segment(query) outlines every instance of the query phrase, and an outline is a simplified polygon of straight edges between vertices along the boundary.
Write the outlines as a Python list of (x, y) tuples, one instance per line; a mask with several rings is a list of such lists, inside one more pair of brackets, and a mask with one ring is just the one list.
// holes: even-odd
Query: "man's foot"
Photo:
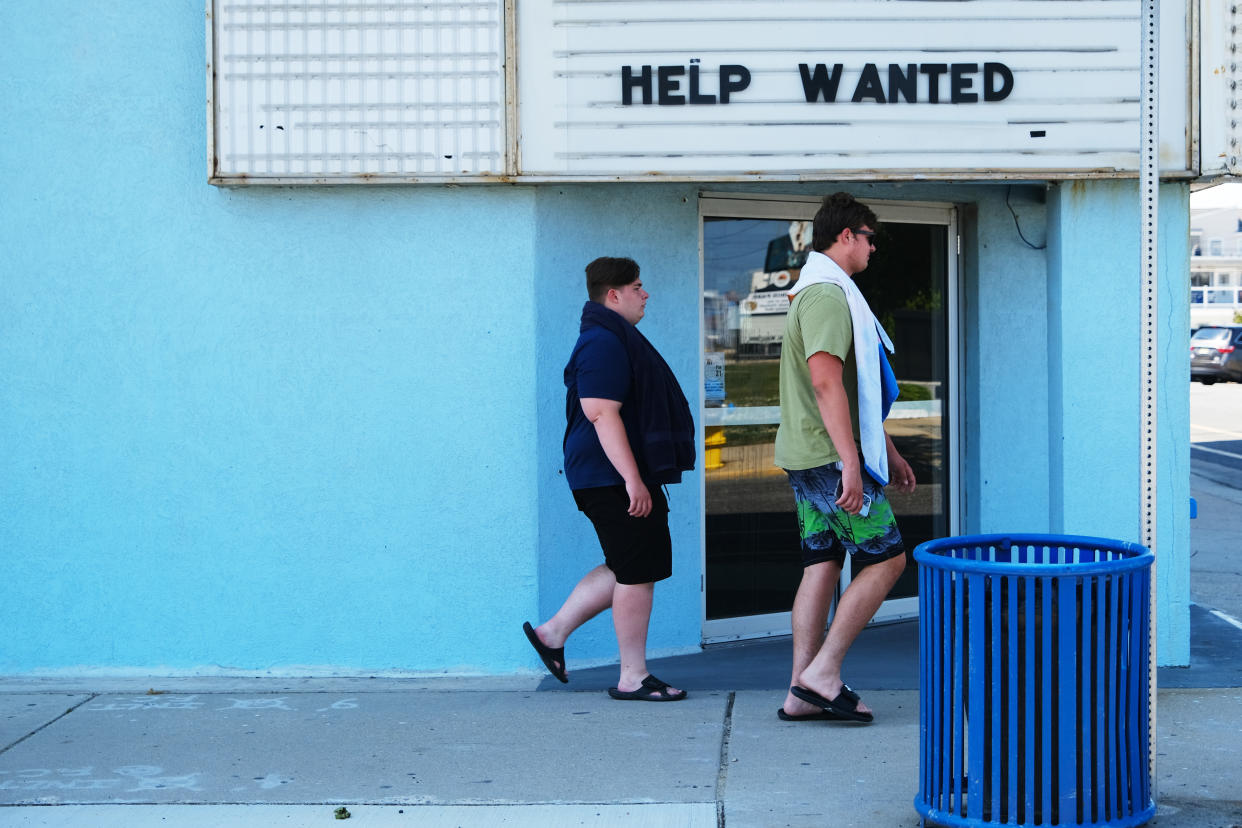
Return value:
[(796, 685), (791, 688), (791, 693), (802, 700), (851, 721), (866, 722), (872, 722), (874, 717), (872, 713), (861, 701), (860, 697), (846, 685), (842, 684), (838, 693), (834, 697), (829, 698), (811, 689)]
[(609, 688), (608, 693), (613, 699), (622, 700), (635, 700), (661, 702), (668, 701), (677, 701), (685, 699), (687, 695), (686, 691), (674, 688), (652, 675), (647, 675), (638, 686), (631, 690), (624, 690), (619, 687)]
[(778, 720), (789, 722), (820, 721), (844, 721), (844, 719), (831, 711), (821, 710), (817, 709), (813, 712), (805, 714), (789, 714), (782, 708), (777, 711)]
[[(809, 676), (804, 672), (796, 682), (797, 685), (826, 699), (836, 699), (842, 688), (846, 686), (838, 674), (834, 678), (825, 679), (821, 676)], [(806, 712), (810, 709), (821, 709), (817, 706), (808, 704), (799, 697), (795, 695), (791, 689), (787, 696), (786, 702), (793, 700), (793, 706), (787, 703), (784, 707), (787, 713), (794, 714)], [(858, 712), (864, 714), (874, 713), (865, 703), (858, 700)]]
[(552, 675), (563, 683), (567, 683), (568, 679), (565, 669), (565, 659), (563, 646), (559, 648), (551, 648), (543, 642), (538, 633), (528, 622), (524, 622), (523, 631), (545, 666)]
[(793, 692), (788, 692), (781, 709), (789, 716), (796, 718), (822, 712), (821, 708), (803, 701), (791, 693)]

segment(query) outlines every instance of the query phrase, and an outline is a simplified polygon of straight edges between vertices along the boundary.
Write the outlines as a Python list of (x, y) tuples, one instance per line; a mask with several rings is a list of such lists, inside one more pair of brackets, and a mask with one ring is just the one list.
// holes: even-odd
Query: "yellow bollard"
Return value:
[(721, 468), (725, 465), (722, 456), (721, 446), (726, 442), (723, 426), (706, 426), (705, 431), (705, 454), (704, 461), (706, 470), (715, 470)]

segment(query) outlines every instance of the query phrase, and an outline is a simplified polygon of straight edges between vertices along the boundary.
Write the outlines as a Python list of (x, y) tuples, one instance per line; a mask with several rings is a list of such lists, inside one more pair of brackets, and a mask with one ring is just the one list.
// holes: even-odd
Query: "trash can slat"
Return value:
[(1077, 584), (1070, 577), (1055, 581), (1058, 619), (1057, 658), (1058, 665), (1057, 716), (1059, 723), (1059, 742), (1061, 749), (1054, 752), (1057, 768), (1058, 810), (1060, 823), (1065, 824), (1076, 817), (1078, 798), (1078, 787), (1076, 779), (1077, 762), (1066, 761), (1072, 756), (1077, 756), (1077, 700), (1082, 691), (1077, 669), (1076, 616), (1078, 605), (1076, 594)]
[[(968, 814), (978, 818), (982, 813), (982, 804), (984, 765), (984, 729), (981, 717), (977, 715), (968, 723), (967, 730), (969, 740), (967, 744), (968, 768)], [(982, 635), (967, 635), (969, 654), (968, 690), (969, 696), (967, 711), (980, 711), (984, 709), (984, 678), (986, 666), (984, 655), (986, 637)], [(985, 600), (984, 593), (984, 578), (980, 575), (967, 575), (969, 617), (968, 630), (982, 628), (984, 621)]]
[(1108, 671), (1108, 721), (1109, 777), (1113, 782), (1112, 796), (1109, 800), (1109, 819), (1117, 819), (1122, 813), (1122, 736), (1120, 732), (1122, 725), (1118, 713), (1118, 699), (1123, 687), (1118, 682), (1119, 667), (1122, 662), (1122, 656), (1118, 641), (1118, 629), (1121, 625), (1116, 621), (1122, 614), (1122, 585), (1113, 577), (1113, 594), (1109, 599), (1115, 609), (1109, 617), (1110, 621), (1108, 635), (1109, 648)]
[[(1003, 685), (1000, 677), (1003, 673), (1004, 660), (1000, 635), (995, 634), (997, 630), (1001, 629), (1003, 581), (999, 580), (989, 586), (991, 592), (989, 604), (991, 608), (990, 627), (992, 631), (991, 640), (991, 670), (986, 679), (991, 692), (991, 709), (1000, 710)], [(999, 813), (1001, 805), (1002, 771), (1004, 752), (1002, 748), (1005, 722), (992, 722), (989, 758), (992, 796), (988, 804), (993, 814)]]
[(965, 736), (964, 732), (965, 718), (963, 686), (964, 652), (964, 591), (962, 587), (960, 573), (955, 573), (953, 580), (954, 602), (953, 606), (955, 631), (953, 651), (953, 706), (951, 710), (953, 717), (952, 744), (952, 772), (950, 778), (950, 789), (955, 808), (960, 806), (964, 767), (963, 760)]
[[(1096, 668), (1094, 672), (1097, 702), (1094, 706), (1096, 715), (1095, 738), (1095, 798), (1093, 818), (1101, 821), (1106, 818), (1106, 782), (1107, 778), (1105, 752), (1106, 739), (1105, 732), (1105, 707), (1103, 700), (1105, 690), (1101, 677), (1106, 675), (1105, 668), (1105, 648), (1101, 640), (1096, 648)], [(1107, 596), (1106, 582), (1103, 578), (1095, 580), (1096, 602), (1097, 636), (1102, 635), (1106, 627), (1105, 613)]]
[[(1050, 723), (1051, 713), (1057, 702), (1057, 698), (1053, 694), (1053, 665), (1051, 641), (1047, 635), (1039, 635), (1038, 640), (1041, 652), (1042, 675), (1041, 688), (1042, 694), (1040, 698), (1047, 703), (1038, 706), (1040, 717), (1039, 730), (1042, 743), (1042, 752), (1039, 764), (1040, 780), (1041, 784), (1039, 802), (1042, 807), (1042, 814), (1047, 815), (1052, 813), (1052, 792), (1053, 728)], [(1039, 578), (1041, 619), (1052, 618), (1052, 591), (1049, 579)]]
[(1019, 732), (1018, 718), (1019, 712), (1019, 685), (1015, 678), (1017, 667), (1020, 663), (1019, 638), (1015, 631), (1019, 629), (1018, 620), (1019, 616), (1018, 591), (1022, 580), (1016, 576), (1006, 576), (1009, 586), (1007, 614), (1010, 633), (1008, 637), (1009, 668), (1007, 679), (1009, 707), (1008, 711), (1009, 723), (1010, 749), (1006, 750), (1009, 772), (1008, 802), (1012, 811), (1016, 811), (1018, 803), (1018, 792), (1019, 754), (1014, 744)]

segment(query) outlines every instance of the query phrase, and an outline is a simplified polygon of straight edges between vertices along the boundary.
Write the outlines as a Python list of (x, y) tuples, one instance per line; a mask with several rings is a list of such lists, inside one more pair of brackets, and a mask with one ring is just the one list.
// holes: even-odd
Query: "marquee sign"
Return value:
[[(928, 178), (1134, 176), (1139, 167), (1140, 5), (1136, 0), (754, 0), (466, 0), (208, 0), (209, 177), (214, 183), (385, 182), (807, 178)], [(1197, 112), (1199, 85), (1215, 99), (1232, 95), (1231, 63), (1213, 63), (1213, 74), (1190, 64), (1190, 6), (1168, 3), (1161, 15), (1161, 168), (1165, 175), (1198, 173), (1196, 125), (1204, 119), (1213, 164), (1238, 169), (1237, 129), (1209, 99)], [(1237, 34), (1220, 35), (1219, 9), (1204, 25), (1203, 57), (1224, 55)]]
[[(542, 2), (519, 3), (521, 172), (528, 175), (602, 177), (801, 175), (977, 176), (983, 173), (1134, 174), (1139, 162), (1140, 7), (1126, 0), (1030, 0), (1023, 2), (921, 2), (917, 0), (723, 3), (694, 0), (654, 2)], [(1161, 68), (1166, 170), (1188, 170), (1188, 73), (1184, 19), (1167, 14), (1168, 43)]]

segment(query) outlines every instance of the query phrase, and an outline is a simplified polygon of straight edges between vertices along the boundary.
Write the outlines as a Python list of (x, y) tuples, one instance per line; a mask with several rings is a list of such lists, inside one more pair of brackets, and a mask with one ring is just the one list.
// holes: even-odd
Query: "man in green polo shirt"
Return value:
[[(814, 219), (813, 249), (794, 289), (786, 321), (780, 365), (781, 423), (776, 437), (775, 462), (788, 474), (797, 505), (804, 570), (792, 610), (793, 664), (790, 690), (778, 715), (788, 721), (834, 719), (870, 722), (873, 713), (843, 681), (840, 668), (849, 647), (877, 610), (905, 568), (905, 548), (883, 487), (890, 483), (905, 493), (915, 489), (914, 474), (883, 430), (883, 418), (895, 395), (895, 383), (882, 347), (890, 342), (851, 279), (867, 267), (878, 222), (873, 211), (844, 192), (826, 197)], [(839, 601), (832, 625), (824, 636), (827, 615), (847, 554), (853, 557), (855, 575)]]

